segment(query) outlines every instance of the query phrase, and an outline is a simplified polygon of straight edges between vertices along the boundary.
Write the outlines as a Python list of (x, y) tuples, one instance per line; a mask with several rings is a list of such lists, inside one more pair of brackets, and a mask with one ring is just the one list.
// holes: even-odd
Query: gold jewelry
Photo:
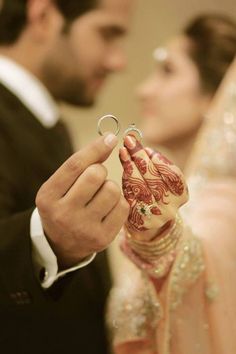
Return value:
[(174, 237), (174, 235), (173, 231), (182, 226), (182, 220), (177, 214), (175, 221), (170, 230), (169, 233), (162, 237), (157, 239), (157, 240), (149, 242), (145, 241), (138, 240), (133, 238), (133, 237), (129, 232), (128, 234), (128, 238), (133, 240), (131, 242), (142, 248), (147, 247), (147, 244), (149, 248), (156, 249), (156, 246), (158, 249), (160, 245), (161, 245), (173, 235)]
[(138, 202), (136, 208), (138, 213), (142, 216), (144, 216), (148, 218), (149, 219), (151, 219), (152, 214), (151, 209), (157, 205), (155, 204), (153, 204), (149, 205), (141, 201), (142, 202)]
[(168, 234), (155, 241), (150, 242), (140, 241), (133, 239), (132, 235), (128, 234), (127, 240), (134, 252), (144, 259), (151, 261), (157, 260), (157, 259), (175, 249), (183, 230), (182, 219), (177, 216), (175, 223), (172, 227)]
[(103, 136), (104, 134), (101, 128), (101, 126), (104, 120), (109, 119), (113, 119), (111, 120), (115, 121), (116, 126), (116, 130), (114, 134), (117, 136), (119, 134), (120, 130), (120, 123), (117, 117), (113, 116), (115, 115), (107, 114), (109, 115), (105, 115), (101, 117), (98, 121), (97, 126), (97, 130), (99, 134), (99, 135)]

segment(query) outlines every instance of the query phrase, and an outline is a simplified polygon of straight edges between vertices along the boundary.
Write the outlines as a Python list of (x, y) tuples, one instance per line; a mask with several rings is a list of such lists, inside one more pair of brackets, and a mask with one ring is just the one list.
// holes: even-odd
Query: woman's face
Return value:
[(200, 78), (198, 70), (195, 64), (188, 53), (190, 42), (186, 37), (178, 37), (173, 40), (164, 48), (159, 48), (154, 52), (155, 64), (155, 70), (138, 91), (141, 105), (141, 113), (143, 118), (142, 125), (144, 136), (148, 143), (166, 145), (193, 135), (193, 137), (201, 124), (202, 120), (211, 99), (202, 92)]

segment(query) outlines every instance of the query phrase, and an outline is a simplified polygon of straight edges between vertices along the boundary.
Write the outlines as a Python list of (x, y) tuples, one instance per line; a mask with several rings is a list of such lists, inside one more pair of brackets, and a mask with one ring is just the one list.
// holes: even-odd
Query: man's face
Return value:
[(126, 60), (120, 41), (121, 38), (127, 31), (132, 8), (133, 0), (101, 0), (99, 6), (77, 18), (71, 25), (67, 31), (64, 27), (65, 23), (61, 16), (61, 24), (50, 38), (50, 42), (42, 63), (41, 72), (40, 77), (56, 99), (61, 100), (76, 105), (85, 106), (89, 106), (93, 104), (96, 96), (108, 75), (113, 72), (118, 71), (124, 68)]

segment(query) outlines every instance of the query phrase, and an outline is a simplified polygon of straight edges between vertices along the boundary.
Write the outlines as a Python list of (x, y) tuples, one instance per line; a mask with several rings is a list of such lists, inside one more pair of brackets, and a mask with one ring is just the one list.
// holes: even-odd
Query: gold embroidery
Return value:
[(198, 278), (205, 268), (204, 263), (202, 249), (201, 244), (199, 239), (193, 235), (192, 236), (191, 230), (187, 230), (188, 235), (188, 239), (182, 241), (179, 246), (179, 253), (173, 268), (171, 275), (170, 285), (171, 309), (174, 310), (181, 302), (184, 295), (188, 289)]
[(162, 311), (161, 306), (156, 294), (154, 286), (148, 278), (138, 270), (137, 270), (141, 275), (138, 282), (135, 285), (131, 278), (127, 278), (125, 282), (123, 282), (122, 286), (113, 289), (110, 295), (107, 321), (113, 337), (114, 343), (121, 343), (139, 338), (144, 338), (148, 337), (153, 339), (153, 346), (155, 343), (155, 332), (159, 321), (162, 316)]
[(213, 282), (209, 282), (206, 287), (205, 292), (205, 294), (208, 300), (211, 302), (219, 295), (219, 290), (218, 286), (214, 283)]

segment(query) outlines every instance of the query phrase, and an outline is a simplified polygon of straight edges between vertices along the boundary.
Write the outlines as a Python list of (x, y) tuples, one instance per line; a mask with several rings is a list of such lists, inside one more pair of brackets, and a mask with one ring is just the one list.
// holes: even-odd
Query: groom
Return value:
[(108, 246), (117, 234), (128, 215), (128, 207), (115, 183), (107, 180), (107, 172), (103, 164), (118, 142), (113, 133), (100, 138), (73, 154), (70, 140), (65, 127), (59, 119), (59, 113), (56, 102), (63, 101), (80, 106), (89, 106), (93, 104), (96, 96), (108, 75), (123, 68), (125, 64), (125, 56), (118, 40), (127, 32), (133, 0), (1, 0), (0, 5), (0, 216), (0, 307), (1, 323), (0, 340), (1, 352), (5, 354), (27, 353), (63, 353), (104, 354), (108, 352), (103, 318), (105, 301), (109, 288), (109, 275), (105, 253), (99, 253)]

